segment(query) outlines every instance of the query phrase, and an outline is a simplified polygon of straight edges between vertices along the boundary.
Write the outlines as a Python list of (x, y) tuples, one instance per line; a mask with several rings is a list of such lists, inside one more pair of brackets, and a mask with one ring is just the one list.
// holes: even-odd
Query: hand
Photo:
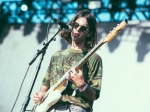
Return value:
[(35, 92), (33, 95), (33, 99), (35, 104), (39, 103), (42, 99), (45, 93), (41, 92)]
[(67, 79), (72, 82), (79, 88), (81, 89), (85, 86), (86, 82), (84, 80), (84, 76), (82, 71), (80, 68), (78, 72), (73, 68), (71, 68), (70, 72), (67, 73), (69, 74), (67, 78)]

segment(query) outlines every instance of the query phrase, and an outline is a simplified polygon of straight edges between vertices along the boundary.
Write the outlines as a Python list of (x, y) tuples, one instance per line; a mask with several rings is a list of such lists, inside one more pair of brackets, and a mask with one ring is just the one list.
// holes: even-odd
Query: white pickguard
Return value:
[[(49, 89), (44, 96), (42, 101), (37, 105), (36, 106), (35, 112), (45, 112), (53, 105), (57, 102), (58, 102), (61, 97), (61, 93), (65, 90), (68, 84), (68, 80), (65, 84), (66, 85), (60, 86), (62, 87), (58, 89), (60, 90), (56, 90), (54, 89), (58, 86), (56, 85), (62, 82), (59, 82), (64, 80), (62, 80), (63, 78), (62, 76), (61, 80)], [(68, 75), (68, 71), (67, 73), (63, 76), (67, 76)]]

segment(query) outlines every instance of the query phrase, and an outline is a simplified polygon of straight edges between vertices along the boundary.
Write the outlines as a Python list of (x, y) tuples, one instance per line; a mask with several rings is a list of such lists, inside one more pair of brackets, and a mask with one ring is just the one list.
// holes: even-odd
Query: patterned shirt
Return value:
[[(52, 55), (51, 60), (45, 76), (43, 80), (43, 85), (45, 85), (50, 88), (51, 87), (55, 84), (57, 83), (57, 82), (70, 68), (75, 66), (88, 52), (88, 50), (86, 49), (80, 50), (76, 50), (69, 48), (65, 50), (58, 51)], [(82, 69), (84, 76), (85, 82), (96, 91), (96, 98), (99, 98), (100, 91), (101, 87), (102, 75), (102, 60), (100, 56), (95, 53), (94, 53), (83, 66)], [(73, 91), (77, 88), (75, 84), (69, 81), (68, 84), (67, 88), (62, 92), (62, 96), (59, 102), (68, 102), (72, 103), (72, 102), (76, 105), (78, 105), (84, 108), (88, 111), (91, 111), (92, 109), (93, 102), (87, 99), (83, 94), (83, 93), (78, 90), (77, 91), (75, 96), (72, 96)]]

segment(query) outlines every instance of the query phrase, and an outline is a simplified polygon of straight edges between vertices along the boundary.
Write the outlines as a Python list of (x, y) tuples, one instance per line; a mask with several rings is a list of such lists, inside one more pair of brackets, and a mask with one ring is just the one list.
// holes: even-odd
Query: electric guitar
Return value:
[[(58, 82), (53, 86), (49, 89), (43, 97), (42, 101), (34, 106), (33, 109), (34, 112), (45, 112), (53, 105), (58, 102), (61, 97), (61, 93), (65, 90), (68, 84), (68, 80), (65, 78), (68, 76), (68, 72), (70, 72), (70, 70), (68, 70)], [(87, 55), (83, 58), (76, 64), (74, 68), (77, 72), (85, 63), (92, 55), (94, 53), (104, 44), (107, 42), (110, 42), (119, 32), (120, 31), (125, 27), (128, 21), (127, 20), (126, 18), (124, 21), (123, 21), (119, 24), (107, 35), (106, 36), (103, 40), (103, 41), (99, 43), (93, 48), (92, 49), (91, 51), (87, 53)]]

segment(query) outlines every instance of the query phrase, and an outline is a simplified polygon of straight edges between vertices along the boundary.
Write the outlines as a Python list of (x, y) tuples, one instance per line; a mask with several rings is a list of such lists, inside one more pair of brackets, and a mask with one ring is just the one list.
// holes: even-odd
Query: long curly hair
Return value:
[[(85, 9), (80, 11), (75, 15), (75, 16), (69, 23), (68, 21), (68, 25), (73, 26), (73, 22), (77, 20), (78, 18), (83, 17), (86, 19), (89, 25), (89, 33), (93, 32), (92, 33), (89, 37), (86, 38), (85, 45), (86, 48), (89, 49), (93, 48), (97, 43), (97, 25), (96, 18), (91, 14), (89, 10)], [(68, 32), (64, 29), (63, 29), (60, 34), (62, 38), (64, 38), (70, 45), (72, 41), (71, 35), (71, 32)]]

